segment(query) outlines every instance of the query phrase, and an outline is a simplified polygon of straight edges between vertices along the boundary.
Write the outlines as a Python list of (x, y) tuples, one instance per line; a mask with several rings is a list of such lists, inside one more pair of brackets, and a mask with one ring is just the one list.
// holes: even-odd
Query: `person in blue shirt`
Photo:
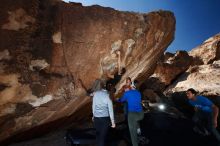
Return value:
[(206, 122), (206, 125), (204, 125), (210, 133), (212, 133), (216, 138), (219, 142), (219, 146), (220, 144), (220, 135), (216, 129), (217, 125), (217, 122), (219, 110), (217, 106), (211, 101), (207, 98), (203, 96), (198, 96), (196, 91), (194, 89), (190, 88), (191, 89), (188, 89), (186, 93), (189, 100), (189, 104), (193, 106), (195, 110), (195, 113), (193, 119), (195, 123), (198, 123), (202, 121), (202, 122)]
[(126, 90), (125, 91), (123, 95), (120, 99), (117, 100), (120, 102), (127, 102), (128, 106), (128, 124), (131, 138), (133, 146), (138, 146), (138, 142), (137, 131), (138, 130), (140, 126), (139, 125), (139, 121), (143, 119), (144, 117), (144, 115), (141, 102), (141, 94), (138, 90), (134, 89), (130, 89), (129, 87), (124, 89)]

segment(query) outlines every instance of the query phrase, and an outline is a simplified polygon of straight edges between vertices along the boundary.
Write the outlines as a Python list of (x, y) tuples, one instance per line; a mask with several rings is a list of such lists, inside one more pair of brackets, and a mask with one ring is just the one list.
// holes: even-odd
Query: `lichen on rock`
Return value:
[(28, 23), (33, 23), (35, 22), (35, 18), (32, 17), (28, 15), (24, 9), (20, 8), (13, 11), (9, 11), (8, 13), (9, 15), (8, 19), (8, 22), (2, 25), (2, 29), (13, 30), (18, 31), (19, 29), (23, 29), (29, 26)]

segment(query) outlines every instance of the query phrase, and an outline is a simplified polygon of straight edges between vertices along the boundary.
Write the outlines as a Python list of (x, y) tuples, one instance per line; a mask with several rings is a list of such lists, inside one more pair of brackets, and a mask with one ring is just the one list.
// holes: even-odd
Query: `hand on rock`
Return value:
[(120, 51), (116, 51), (116, 54), (119, 55), (121, 54)]

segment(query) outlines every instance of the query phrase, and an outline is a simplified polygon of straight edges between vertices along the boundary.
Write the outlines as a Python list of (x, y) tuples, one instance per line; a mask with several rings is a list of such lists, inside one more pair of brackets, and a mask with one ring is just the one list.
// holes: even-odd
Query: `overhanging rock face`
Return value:
[(120, 12), (110, 8), (105, 8), (98, 6), (84, 7), (80, 4), (72, 3), (66, 3), (54, 0), (17, 0), (2, 0), (0, 7), (0, 111), (0, 141), (37, 126), (43, 125), (61, 118), (67, 118), (90, 101), (90, 98), (86, 96), (85, 92), (78, 82), (78, 78), (82, 80), (87, 88), (90, 88), (95, 79), (99, 78), (107, 72), (110, 73), (118, 66), (118, 61), (116, 53), (118, 49), (121, 53), (121, 63), (127, 70), (119, 86), (123, 83), (125, 77), (128, 76), (141, 80), (149, 76), (153, 71), (157, 61), (174, 38), (175, 26), (175, 17), (171, 12), (163, 11), (153, 12), (146, 14), (140, 14), (128, 12)]

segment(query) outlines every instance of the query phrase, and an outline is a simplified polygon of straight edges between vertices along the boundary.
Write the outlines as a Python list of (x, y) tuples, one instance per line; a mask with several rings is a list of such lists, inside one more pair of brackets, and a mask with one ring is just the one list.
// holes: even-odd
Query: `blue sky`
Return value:
[[(161, 9), (165, 10), (169, 10), (175, 13), (176, 20), (176, 26), (175, 39), (172, 43), (168, 48), (167, 51), (171, 52), (175, 52), (177, 50), (190, 50), (195, 47), (199, 45), (204, 41), (210, 37), (220, 32), (220, 0), (69, 0), (75, 2), (80, 2), (85, 6), (97, 4), (103, 6), (107, 7), (111, 7), (117, 10), (127, 11), (131, 11), (145, 13)], [(66, 0), (64, 1), (70, 1)]]

